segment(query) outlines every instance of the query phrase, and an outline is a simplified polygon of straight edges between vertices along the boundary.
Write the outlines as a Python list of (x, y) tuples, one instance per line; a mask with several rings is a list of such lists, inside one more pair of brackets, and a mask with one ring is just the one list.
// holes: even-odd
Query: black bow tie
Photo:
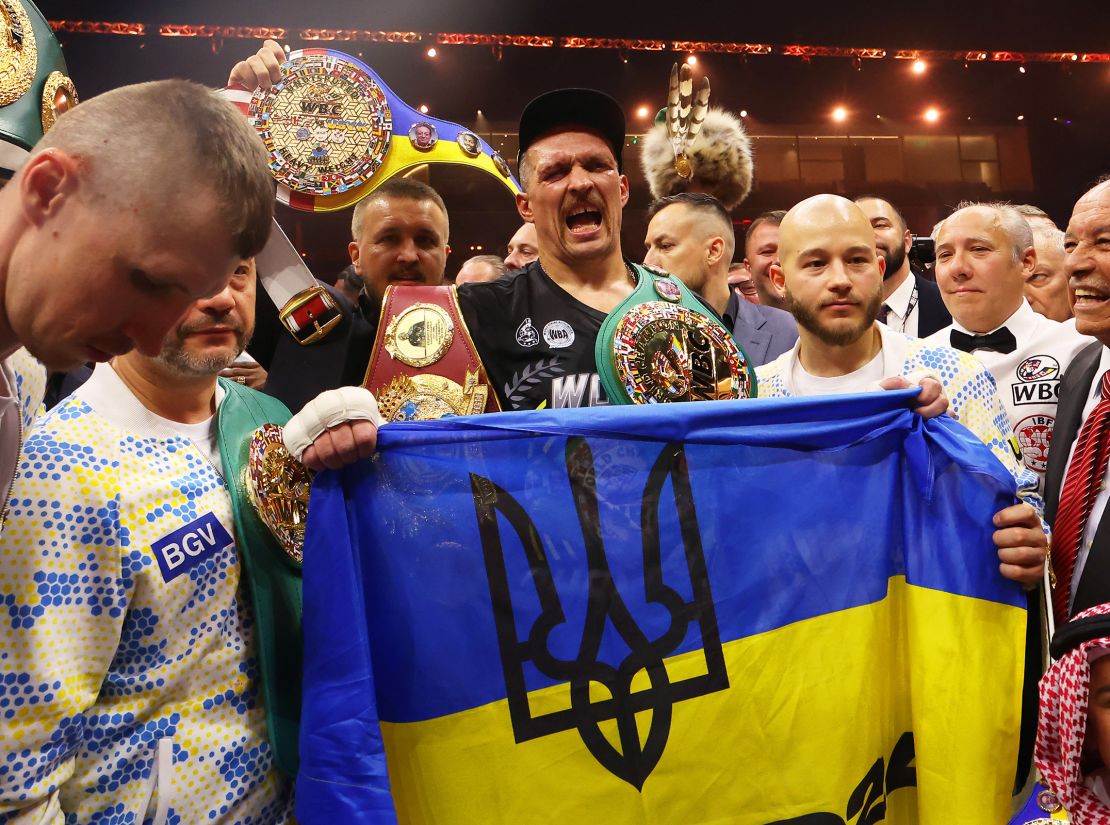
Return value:
[(1005, 326), (991, 333), (983, 335), (971, 335), (952, 329), (950, 337), (951, 347), (970, 353), (980, 349), (991, 350), (1005, 354), (1011, 353), (1017, 348), (1017, 343), (1013, 334)]

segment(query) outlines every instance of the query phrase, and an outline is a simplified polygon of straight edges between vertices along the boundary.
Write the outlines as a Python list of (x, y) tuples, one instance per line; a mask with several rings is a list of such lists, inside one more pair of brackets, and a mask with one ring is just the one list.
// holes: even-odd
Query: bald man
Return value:
[(1043, 573), (1047, 544), (1041, 521), (1037, 477), (1019, 463), (1009, 443), (1009, 423), (988, 371), (970, 355), (945, 347), (929, 345), (877, 323), (885, 261), (878, 256), (872, 226), (860, 206), (836, 195), (820, 195), (804, 200), (788, 212), (780, 226), (779, 261), (771, 266), (770, 279), (782, 291), (799, 327), (799, 341), (791, 351), (757, 370), (760, 398), (855, 393), (879, 389), (884, 378), (898, 376), (912, 383), (928, 372), (941, 380), (957, 419), (985, 443), (1014, 476), (1024, 502), (1002, 510), (994, 516), (1001, 574), (1028, 586), (1036, 585)]

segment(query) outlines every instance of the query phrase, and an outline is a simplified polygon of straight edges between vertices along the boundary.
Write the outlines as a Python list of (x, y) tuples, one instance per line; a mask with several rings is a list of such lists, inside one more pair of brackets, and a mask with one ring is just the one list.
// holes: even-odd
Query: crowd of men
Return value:
[[(182, 80), (128, 86), (82, 103), (58, 119), (0, 191), (0, 455), (4, 505), (0, 525), (0, 602), (9, 620), (0, 631), (0, 820), (27, 822), (292, 822), (297, 696), (285, 689), (297, 629), (274, 594), (291, 585), (258, 548), (270, 543), (234, 483), (245, 461), (235, 436), (246, 427), (286, 424), (287, 448), (310, 469), (337, 468), (372, 454), (381, 420), (374, 397), (362, 390), (388, 286), (443, 284), (451, 223), (443, 199), (429, 185), (394, 177), (356, 205), (352, 215), (351, 266), (331, 288), (346, 309), (342, 323), (317, 345), (304, 347), (282, 332), (262, 346), (248, 344), (257, 317), (255, 257), (267, 242), (274, 195), (262, 144), (241, 115), (216, 93)], [(1012, 472), (1021, 501), (993, 515), (1000, 574), (1039, 592), (1052, 539), (1050, 596), (1057, 627), (1110, 601), (1110, 526), (1103, 527), (1110, 473), (1110, 180), (1079, 194), (1064, 232), (1037, 208), (997, 203), (962, 203), (931, 230), (937, 257), (932, 272), (911, 266), (912, 233), (896, 204), (875, 195), (818, 195), (757, 217), (738, 244), (729, 210), (708, 192), (673, 192), (650, 205), (643, 263), (670, 273), (696, 294), (705, 316), (722, 321), (757, 370), (760, 397), (826, 395), (919, 386), (915, 410), (927, 418), (950, 411)], [(457, 276), (459, 308), (502, 410), (599, 406), (609, 402), (598, 376), (594, 345), (604, 320), (637, 288), (639, 271), (619, 239), (629, 185), (623, 169), (624, 115), (602, 92), (563, 89), (539, 96), (521, 113), (518, 212), (523, 224), (507, 243), (508, 256), (471, 258)], [(269, 43), (231, 71), (232, 84), (264, 88), (281, 78), (282, 49)], [(1100, 768), (1052, 782), (1066, 805), (1110, 805)], [(93, 363), (88, 379), (36, 418), (48, 370), (56, 375)], [(1075, 643), (1110, 649), (1110, 629)]]

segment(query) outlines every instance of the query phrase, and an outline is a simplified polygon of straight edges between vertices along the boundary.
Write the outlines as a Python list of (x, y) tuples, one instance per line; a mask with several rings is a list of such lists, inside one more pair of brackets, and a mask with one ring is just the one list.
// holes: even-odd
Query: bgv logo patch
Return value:
[(208, 556), (234, 543), (232, 537), (213, 513), (209, 513), (152, 543), (151, 548), (156, 557), (165, 582), (169, 582), (178, 576), (198, 565)]

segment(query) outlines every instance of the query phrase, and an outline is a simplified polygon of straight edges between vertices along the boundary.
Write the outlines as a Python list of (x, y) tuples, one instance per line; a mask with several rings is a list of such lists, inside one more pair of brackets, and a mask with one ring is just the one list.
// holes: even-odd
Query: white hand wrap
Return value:
[(378, 427), (386, 423), (380, 414), (375, 396), (368, 390), (361, 387), (347, 386), (321, 393), (288, 421), (283, 430), (283, 440), (288, 451), (296, 460), (301, 461), (305, 450), (327, 429), (349, 421), (366, 420)]

